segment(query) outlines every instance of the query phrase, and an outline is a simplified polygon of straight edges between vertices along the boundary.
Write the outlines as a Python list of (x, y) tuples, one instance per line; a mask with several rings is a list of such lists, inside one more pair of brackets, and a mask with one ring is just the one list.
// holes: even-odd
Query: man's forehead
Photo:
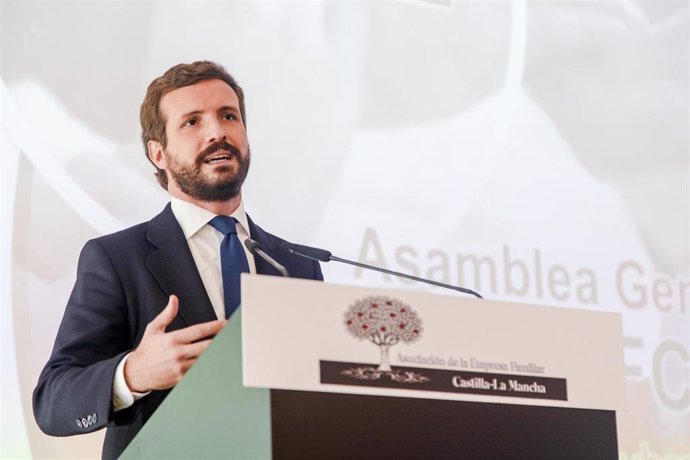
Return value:
[(161, 112), (168, 117), (175, 117), (193, 111), (201, 111), (216, 110), (222, 107), (231, 107), (239, 109), (239, 100), (234, 90), (224, 81), (217, 79), (210, 79), (208, 80), (203, 80), (195, 84), (175, 89), (162, 96), (160, 103)]

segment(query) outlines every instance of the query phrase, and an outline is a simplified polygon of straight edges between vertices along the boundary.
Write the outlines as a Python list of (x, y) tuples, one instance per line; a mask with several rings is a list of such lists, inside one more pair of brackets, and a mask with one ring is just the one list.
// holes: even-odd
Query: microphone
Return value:
[(281, 248), (293, 254), (296, 254), (300, 256), (323, 262), (328, 262), (331, 260), (337, 260), (329, 251), (302, 245), (295, 244), (287, 242), (283, 242), (281, 245)]
[(250, 238), (247, 238), (244, 243), (247, 248), (255, 257), (257, 256), (264, 260), (281, 273), (285, 277), (289, 277), (289, 273), (285, 267), (279, 263), (265, 252), (263, 250), (260, 243)]
[(480, 294), (472, 290), (465, 288), (451, 285), (402, 273), (378, 267), (333, 256), (332, 253), (326, 250), (302, 245), (294, 244), (287, 242), (282, 242), (281, 248), (293, 254), (314, 260), (324, 262), (335, 261), (371, 270), (420, 282), (461, 292), (472, 295), (478, 298), (483, 298)]

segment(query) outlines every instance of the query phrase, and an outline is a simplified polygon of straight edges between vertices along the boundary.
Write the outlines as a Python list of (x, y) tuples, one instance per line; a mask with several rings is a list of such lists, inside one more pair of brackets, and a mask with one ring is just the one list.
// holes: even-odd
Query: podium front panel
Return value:
[(382, 459), (386, 458), (405, 459), (565, 459), (612, 460), (618, 458), (615, 412), (611, 411), (423, 399), (360, 395), (271, 390), (273, 459), (277, 460), (288, 459), (327, 459), (332, 460), (361, 458)]

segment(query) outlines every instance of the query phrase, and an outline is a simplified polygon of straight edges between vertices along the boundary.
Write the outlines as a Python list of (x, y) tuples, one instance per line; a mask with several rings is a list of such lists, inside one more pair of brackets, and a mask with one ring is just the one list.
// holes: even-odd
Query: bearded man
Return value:
[(105, 459), (119, 456), (173, 387), (185, 374), (239, 305), (239, 272), (279, 275), (278, 271), (243, 248), (247, 237), (255, 240), (294, 277), (323, 280), (318, 263), (291, 255), (279, 247), (283, 241), (256, 226), (243, 209), (241, 188), (249, 168), (250, 158), (243, 90), (221, 65), (206, 61), (173, 66), (150, 84), (141, 108), (142, 137), (147, 157), (155, 165), (157, 180), (171, 195), (171, 202), (151, 221), (87, 242), (80, 255), (76, 281), (64, 313), (51, 356), (41, 374), (33, 396), (34, 415), (40, 428), (49, 435), (62, 436), (86, 433), (107, 427), (102, 455)]

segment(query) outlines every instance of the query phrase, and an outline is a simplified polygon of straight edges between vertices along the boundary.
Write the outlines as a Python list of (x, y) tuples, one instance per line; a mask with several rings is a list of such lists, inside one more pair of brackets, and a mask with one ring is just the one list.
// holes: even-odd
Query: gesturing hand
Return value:
[(130, 390), (136, 392), (144, 392), (170, 388), (177, 384), (200, 355), (211, 343), (211, 337), (220, 331), (228, 320), (222, 320), (210, 321), (167, 333), (164, 329), (172, 322), (178, 311), (178, 300), (175, 295), (171, 295), (168, 303), (162, 312), (147, 325), (142, 339), (139, 345), (129, 356), (125, 365), (124, 372), (125, 380)]

